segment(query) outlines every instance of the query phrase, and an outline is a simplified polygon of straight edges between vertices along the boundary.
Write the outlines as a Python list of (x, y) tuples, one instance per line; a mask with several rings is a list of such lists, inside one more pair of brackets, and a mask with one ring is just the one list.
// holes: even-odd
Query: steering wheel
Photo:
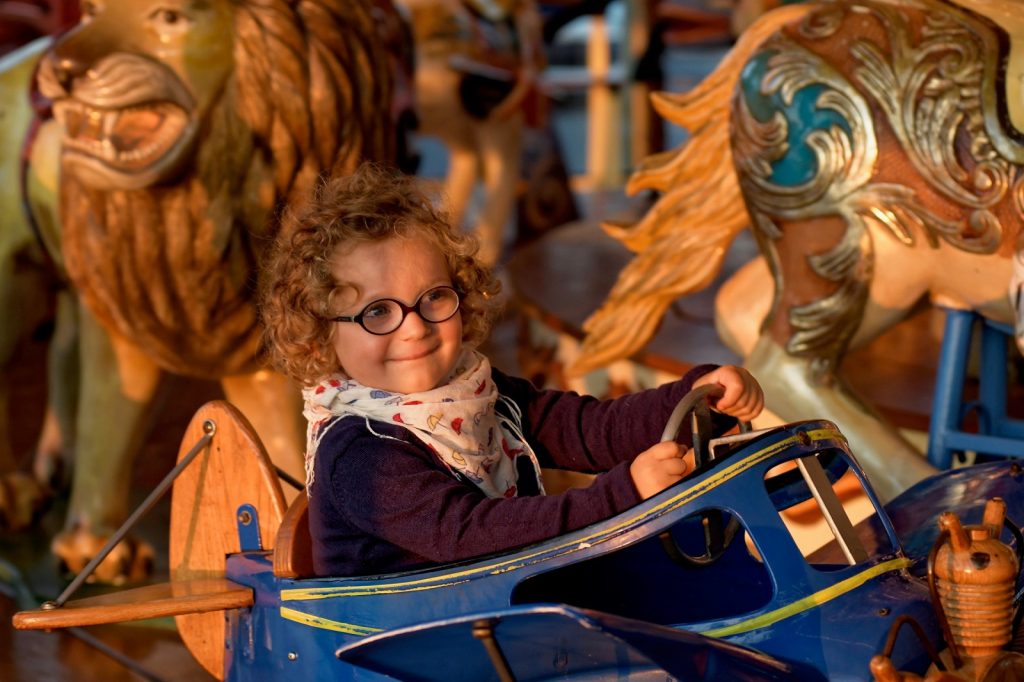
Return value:
[[(714, 459), (709, 447), (712, 431), (709, 398), (723, 396), (723, 387), (712, 384), (691, 389), (678, 403), (671, 414), (662, 433), (661, 442), (675, 439), (685, 418), (690, 416), (694, 457), (697, 470), (710, 466)], [(726, 514), (721, 510), (712, 510), (699, 513), (704, 533), (704, 553), (697, 556), (690, 555), (681, 548), (669, 530), (663, 531), (659, 537), (668, 556), (677, 563), (689, 568), (698, 568), (710, 565), (721, 557), (734, 539), (741, 527), (737, 518)], [(750, 422), (740, 422), (741, 432), (750, 431)]]

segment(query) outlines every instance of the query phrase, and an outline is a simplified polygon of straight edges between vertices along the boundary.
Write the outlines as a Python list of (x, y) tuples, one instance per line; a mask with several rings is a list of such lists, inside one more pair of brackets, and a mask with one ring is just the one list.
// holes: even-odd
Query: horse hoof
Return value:
[(50, 499), (43, 487), (30, 475), (20, 472), (14, 472), (0, 477), (0, 531), (9, 532), (16, 532), (26, 529), (36, 521)]
[[(152, 546), (145, 542), (127, 536), (112, 549), (86, 580), (91, 583), (111, 584), (117, 586), (141, 581), (150, 576), (153, 570), (154, 554)], [(85, 529), (64, 530), (53, 539), (51, 549), (58, 559), (62, 572), (75, 575), (81, 572), (92, 559), (102, 548), (108, 539), (109, 535), (97, 535)]]

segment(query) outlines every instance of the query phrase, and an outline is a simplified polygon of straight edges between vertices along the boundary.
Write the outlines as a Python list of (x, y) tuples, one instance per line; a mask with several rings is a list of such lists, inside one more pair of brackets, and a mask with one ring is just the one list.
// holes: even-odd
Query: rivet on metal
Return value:
[(203, 431), (205, 434), (212, 435), (216, 432), (216, 423), (212, 420), (208, 419), (203, 421)]
[(299, 655), (295, 652), (289, 652), (287, 655), (287, 659), (290, 661), (294, 661), (298, 659)]
[(238, 516), (238, 520), (244, 525), (248, 525), (253, 521), (252, 516), (250, 512), (246, 511), (242, 511)]

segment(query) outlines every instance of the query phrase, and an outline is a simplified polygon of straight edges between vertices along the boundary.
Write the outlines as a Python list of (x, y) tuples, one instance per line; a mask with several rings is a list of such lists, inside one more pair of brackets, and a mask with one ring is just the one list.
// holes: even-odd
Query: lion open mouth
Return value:
[(117, 109), (99, 109), (74, 100), (66, 100), (55, 103), (54, 114), (63, 127), (65, 150), (85, 154), (119, 170), (129, 172), (143, 169), (155, 163), (174, 147), (187, 127), (188, 118), (184, 109), (169, 102), (157, 102)]

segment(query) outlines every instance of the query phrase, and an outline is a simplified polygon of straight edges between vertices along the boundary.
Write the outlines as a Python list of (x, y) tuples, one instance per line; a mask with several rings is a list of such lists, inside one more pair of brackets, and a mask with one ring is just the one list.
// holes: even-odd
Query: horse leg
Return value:
[(825, 417), (835, 421), (849, 441), (851, 449), (867, 473), (873, 487), (883, 502), (888, 502), (917, 482), (937, 472), (922, 456), (920, 452), (893, 427), (886, 422), (838, 377), (827, 383), (810, 383), (811, 360), (790, 355), (769, 336), (765, 335), (759, 338), (751, 354), (745, 360), (745, 366), (760, 382), (764, 391), (768, 408), (786, 422), (816, 417)]
[(473, 124), (460, 105), (458, 93), (461, 75), (436, 58), (419, 56), (414, 79), (415, 87), (416, 109), (421, 134), (437, 137), (449, 149), (448, 170), (444, 187), (452, 222), (455, 226), (460, 226), (478, 175), (478, 161), (475, 143), (470, 132)]
[[(273, 464), (298, 481), (305, 482), (304, 463), (305, 421), (302, 415), (302, 404), (301, 393), (294, 383), (280, 373), (265, 369), (249, 374), (224, 377), (221, 381), (227, 399), (239, 409), (251, 423), (267, 451)], [(290, 501), (298, 491), (284, 485), (285, 498)]]
[(458, 227), (462, 225), (469, 202), (479, 174), (479, 159), (474, 149), (454, 141), (450, 138), (442, 138), (448, 147), (449, 154), (448, 165), (448, 170), (445, 182), (445, 192), (448, 202), (452, 224)]
[(761, 325), (771, 307), (774, 285), (771, 274), (763, 257), (758, 256), (744, 265), (722, 284), (715, 296), (715, 322), (717, 335), (727, 347), (742, 357), (747, 357), (752, 351), (759, 338)]
[[(772, 298), (772, 310), (744, 364), (763, 384), (768, 409), (785, 421), (821, 417), (834, 421), (841, 428), (881, 498), (889, 500), (920, 480), (936, 472), (919, 451), (850, 388), (841, 375), (842, 360), (849, 348), (864, 344), (898, 322), (926, 292), (933, 254), (926, 246), (913, 248), (899, 242), (887, 233), (872, 233), (849, 246), (857, 251), (838, 261), (849, 266), (829, 280), (811, 268), (811, 254), (835, 253), (839, 238), (847, 227), (836, 218), (822, 218), (812, 221), (786, 224), (777, 238), (767, 242), (778, 270), (773, 279), (782, 287)], [(742, 272), (761, 293), (747, 294), (750, 299), (763, 302), (763, 290), (775, 290), (765, 277), (766, 270), (751, 268)], [(870, 279), (859, 279), (862, 272), (872, 273)]]
[[(152, 400), (161, 377), (161, 370), (142, 351), (121, 338), (109, 335), (84, 307), (79, 307), (81, 350), (81, 377), (76, 429), (76, 448), (71, 497), (65, 527), (53, 540), (51, 549), (71, 572), (79, 573), (127, 517), (133, 459), (138, 452), (146, 429)], [(143, 578), (152, 568), (153, 552), (151, 546), (142, 541), (125, 538), (96, 569), (94, 579), (117, 584)]]
[(475, 230), (481, 245), (479, 258), (488, 265), (495, 265), (501, 256), (506, 228), (516, 199), (520, 174), (523, 125), (523, 116), (520, 111), (500, 120), (489, 119), (475, 128), (478, 146), (483, 169), (486, 200)]

